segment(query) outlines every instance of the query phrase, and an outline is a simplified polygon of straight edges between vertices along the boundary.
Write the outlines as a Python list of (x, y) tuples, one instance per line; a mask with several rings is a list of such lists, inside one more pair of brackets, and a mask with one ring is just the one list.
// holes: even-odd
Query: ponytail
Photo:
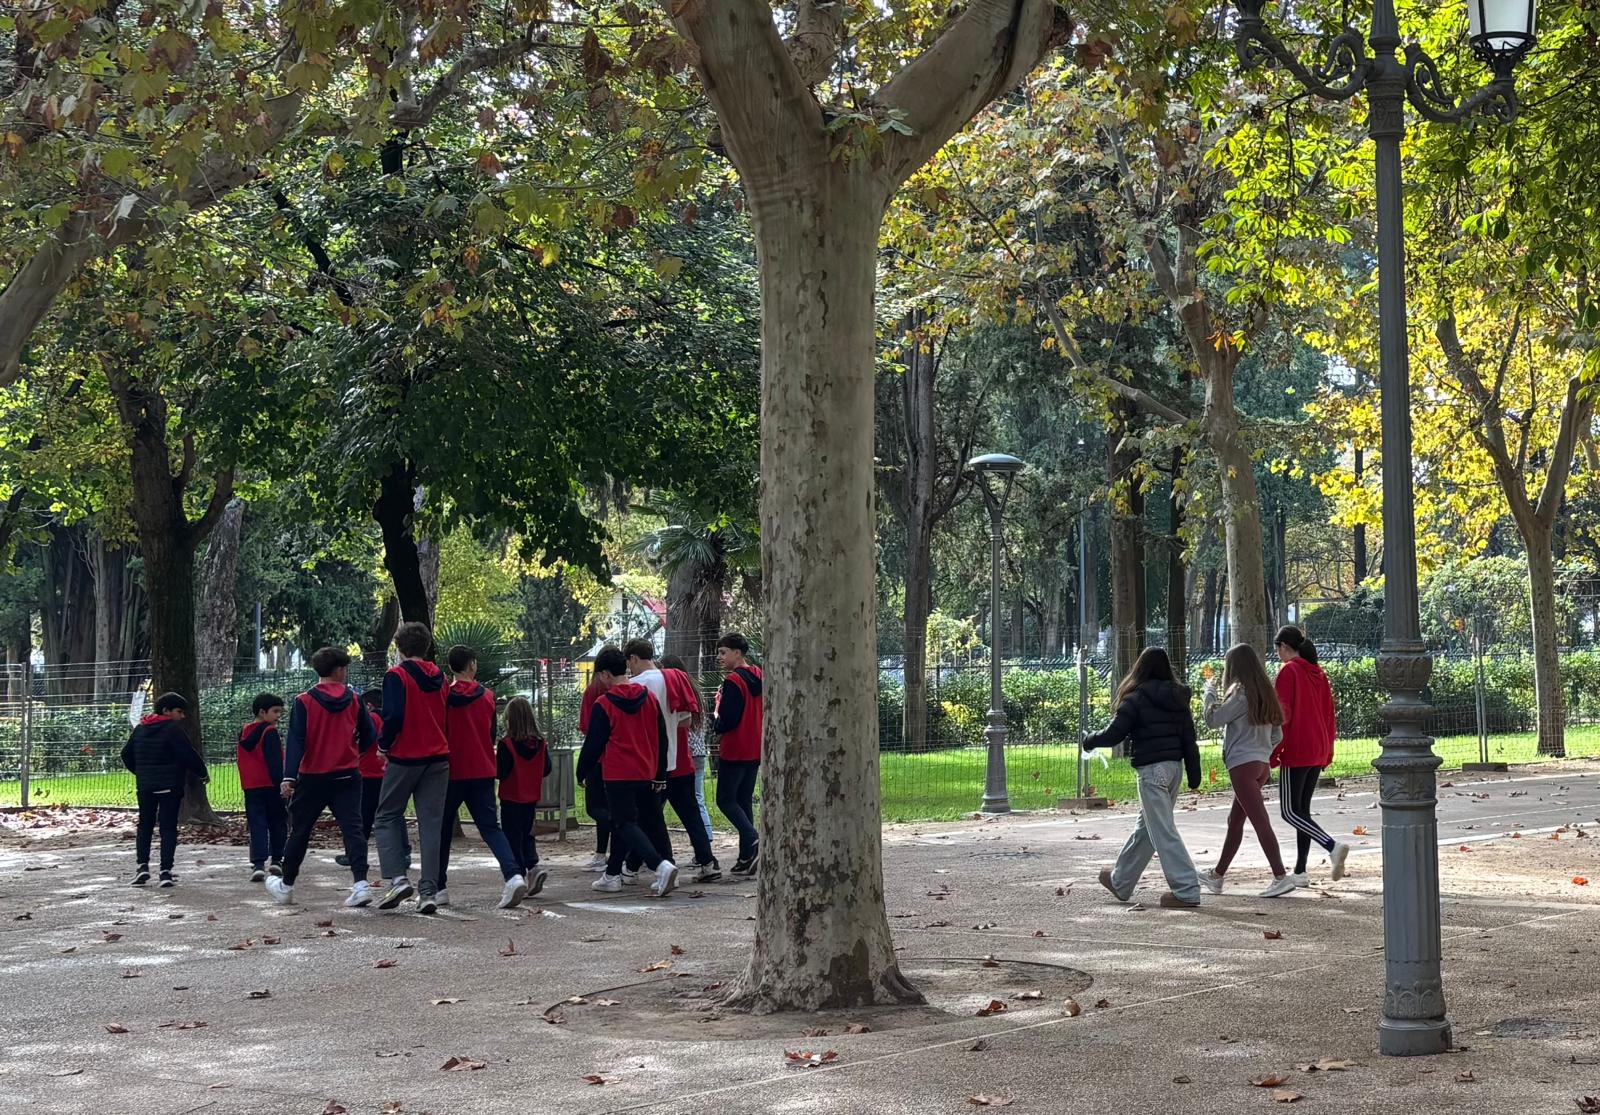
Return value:
[(1312, 664), (1318, 664), (1317, 651), (1314, 643), (1297, 627), (1289, 625), (1281, 628), (1275, 637), (1275, 645), (1286, 645), (1296, 652), (1299, 657)]

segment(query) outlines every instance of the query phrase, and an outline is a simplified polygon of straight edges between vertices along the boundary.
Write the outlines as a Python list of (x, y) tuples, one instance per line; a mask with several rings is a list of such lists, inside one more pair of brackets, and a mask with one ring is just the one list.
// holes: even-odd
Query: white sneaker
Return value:
[(1331, 879), (1337, 881), (1343, 878), (1345, 874), (1346, 862), (1350, 852), (1349, 846), (1343, 842), (1335, 844), (1330, 856), (1331, 862)]
[(618, 875), (604, 874), (590, 885), (593, 891), (611, 893), (620, 892), (622, 888), (622, 877)]
[(657, 897), (665, 897), (676, 885), (679, 873), (678, 869), (671, 861), (663, 860), (658, 866), (655, 872), (655, 879), (650, 888), (651, 892)]
[(1198, 875), (1200, 884), (1205, 890), (1214, 895), (1222, 895), (1224, 888), (1224, 877), (1216, 873), (1214, 869), (1208, 869)]
[(527, 895), (528, 891), (528, 885), (524, 876), (519, 874), (509, 879), (505, 882), (499, 906), (500, 910), (513, 908), (520, 904)]
[(1296, 888), (1295, 883), (1288, 875), (1275, 877), (1273, 882), (1259, 896), (1266, 898), (1276, 898), (1293, 892)]
[(435, 893), (434, 898), (438, 907), (445, 907), (451, 905), (447, 889), (441, 888)]
[(1309, 886), (1309, 880), (1307, 872), (1291, 873), (1287, 876), (1294, 884), (1298, 888), (1303, 888)]
[(621, 884), (626, 885), (633, 886), (638, 884), (639, 872), (628, 871), (625, 867), (620, 877)]
[(267, 892), (278, 905), (291, 905), (294, 901), (293, 894), (293, 886), (284, 883), (281, 877), (270, 876), (264, 880), (264, 886)]
[(344, 904), (348, 908), (360, 908), (368, 905), (376, 898), (375, 890), (367, 880), (361, 880), (353, 884), (351, 891)]
[(604, 872), (608, 862), (608, 856), (596, 852), (584, 866), (583, 870), (591, 872), (602, 873)]

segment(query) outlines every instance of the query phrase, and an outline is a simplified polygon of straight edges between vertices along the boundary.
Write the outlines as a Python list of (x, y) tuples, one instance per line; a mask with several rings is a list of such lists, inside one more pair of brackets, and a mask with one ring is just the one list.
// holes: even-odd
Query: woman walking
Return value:
[(1174, 810), (1185, 773), (1191, 790), (1198, 788), (1202, 774), (1188, 687), (1177, 682), (1166, 650), (1147, 647), (1118, 687), (1116, 715), (1106, 729), (1082, 741), (1085, 752), (1131, 740), (1131, 759), (1137, 778), (1142, 812), (1114, 867), (1100, 871), (1099, 882), (1120, 901), (1128, 902), (1152, 855), (1158, 855), (1170, 890), (1162, 895), (1159, 903), (1166, 908), (1191, 908), (1200, 906), (1200, 886), (1195, 868), (1175, 825)]
[(1307, 886), (1307, 856), (1313, 840), (1330, 854), (1332, 880), (1343, 878), (1350, 847), (1328, 835), (1311, 816), (1311, 803), (1323, 769), (1332, 762), (1335, 733), (1335, 712), (1329, 681), (1317, 661), (1316, 647), (1299, 628), (1286, 625), (1276, 634), (1275, 647), (1282, 665), (1274, 687), (1283, 712), (1283, 739), (1273, 756), (1272, 765), (1282, 767), (1279, 779), (1281, 815), (1297, 832), (1297, 861), (1291, 879), (1296, 886)]
[(1213, 680), (1208, 678), (1203, 695), (1203, 716), (1210, 727), (1224, 729), (1223, 758), (1235, 795), (1228, 819), (1227, 831), (1217, 865), (1200, 876), (1200, 884), (1212, 894), (1222, 894), (1227, 871), (1242, 842), (1245, 820), (1249, 819), (1273, 872), (1274, 880), (1260, 895), (1272, 899), (1292, 892), (1296, 885), (1287, 877), (1262, 792), (1270, 780), (1270, 758), (1282, 738), (1283, 711), (1259, 654), (1247, 643), (1230, 648), (1224, 659), (1221, 696)]

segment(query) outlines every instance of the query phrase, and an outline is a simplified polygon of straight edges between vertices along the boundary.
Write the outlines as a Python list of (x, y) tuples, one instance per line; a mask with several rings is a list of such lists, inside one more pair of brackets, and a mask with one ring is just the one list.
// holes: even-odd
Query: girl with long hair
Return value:
[(1166, 908), (1192, 908), (1200, 905), (1200, 887), (1196, 870), (1175, 825), (1174, 812), (1185, 774), (1191, 791), (1200, 785), (1200, 761), (1188, 687), (1176, 681), (1168, 653), (1162, 648), (1146, 648), (1118, 687), (1116, 713), (1105, 730), (1085, 738), (1081, 746), (1087, 751), (1131, 740), (1131, 760), (1137, 779), (1142, 812), (1114, 867), (1100, 871), (1099, 882), (1120, 901), (1128, 901), (1153, 854), (1159, 857), (1169, 888), (1159, 901)]
[(1260, 895), (1272, 899), (1292, 892), (1296, 885), (1287, 877), (1262, 792), (1270, 780), (1270, 759), (1282, 737), (1283, 710), (1258, 652), (1246, 643), (1229, 648), (1225, 656), (1220, 697), (1214, 681), (1208, 678), (1203, 695), (1203, 716), (1210, 727), (1224, 729), (1223, 758), (1234, 792), (1226, 835), (1216, 867), (1201, 874), (1199, 883), (1212, 894), (1222, 894), (1225, 875), (1242, 842), (1245, 819), (1250, 820), (1273, 872), (1274, 880)]
[(1298, 627), (1285, 626), (1275, 636), (1275, 647), (1282, 665), (1274, 686), (1283, 712), (1283, 738), (1272, 759), (1272, 765), (1280, 767), (1280, 810), (1285, 821), (1297, 830), (1297, 858), (1294, 872), (1290, 877), (1296, 886), (1308, 885), (1307, 859), (1311, 842), (1319, 844), (1330, 856), (1332, 880), (1343, 878), (1350, 847), (1328, 835), (1311, 816), (1312, 799), (1323, 771), (1332, 761), (1336, 730), (1335, 709), (1329, 681), (1317, 660), (1316, 646)]
[(506, 735), (497, 746), (497, 770), (502, 828), (527, 881), (529, 895), (539, 894), (548, 878), (548, 871), (540, 867), (535, 837), (535, 819), (544, 781), (552, 769), (547, 743), (539, 726), (532, 706), (526, 697), (516, 696), (508, 704), (506, 710)]

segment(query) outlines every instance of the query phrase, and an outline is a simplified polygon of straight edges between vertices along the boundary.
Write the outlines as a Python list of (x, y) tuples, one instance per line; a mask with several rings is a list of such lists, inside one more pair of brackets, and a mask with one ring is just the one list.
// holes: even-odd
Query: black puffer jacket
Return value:
[(165, 716), (146, 716), (134, 730), (121, 752), (122, 763), (135, 774), (137, 791), (142, 792), (182, 791), (186, 784), (186, 775), (191, 773), (204, 780), (208, 769), (191, 744), (183, 725), (176, 720)]
[(1184, 761), (1190, 789), (1198, 788), (1201, 780), (1201, 768), (1189, 688), (1172, 681), (1148, 681), (1138, 686), (1120, 702), (1110, 725), (1101, 732), (1088, 737), (1083, 743), (1086, 750), (1115, 746), (1126, 739), (1131, 741), (1131, 763), (1135, 768), (1166, 761)]

